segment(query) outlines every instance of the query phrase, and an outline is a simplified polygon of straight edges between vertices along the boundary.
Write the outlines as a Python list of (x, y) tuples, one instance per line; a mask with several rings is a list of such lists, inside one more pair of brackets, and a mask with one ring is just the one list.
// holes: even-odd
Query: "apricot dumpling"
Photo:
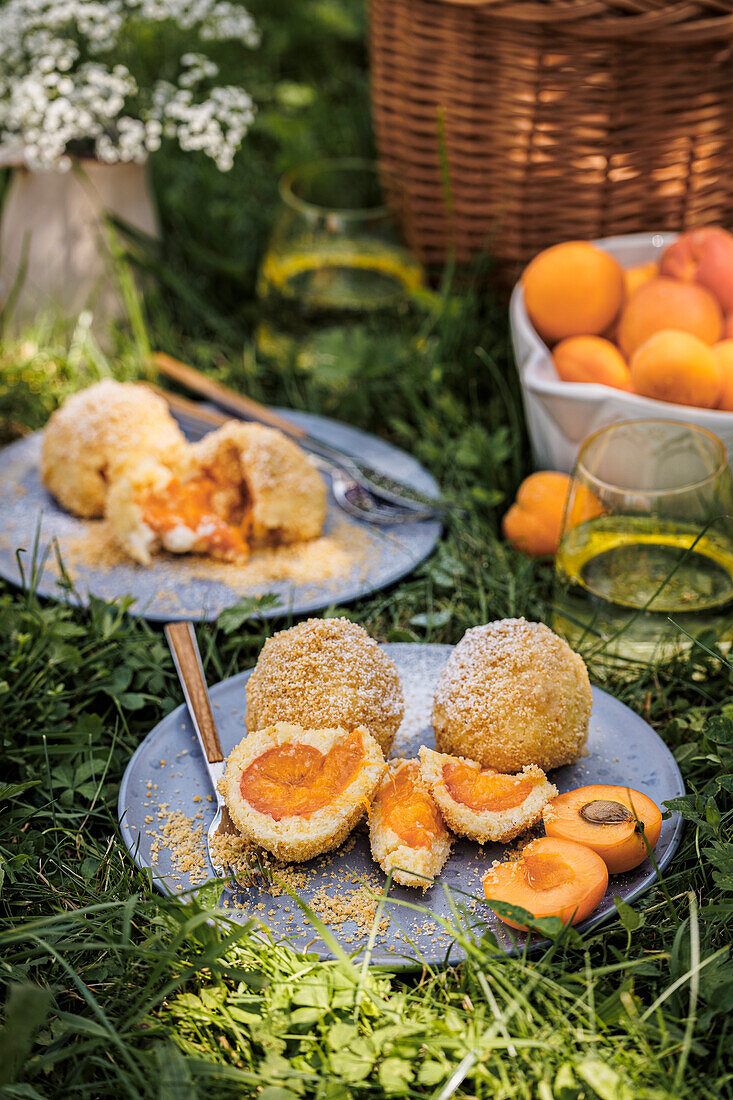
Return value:
[(360, 625), (344, 618), (320, 619), (312, 618), (275, 634), (265, 643), (246, 688), (247, 708), (245, 718), (247, 729), (253, 731), (278, 721), (291, 721), (306, 725), (340, 726), (348, 730), (362, 725), (368, 729), (387, 755), (403, 717), (404, 705), (399, 675), (394, 663)]
[(390, 764), (376, 794), (370, 812), (370, 843), (373, 857), (387, 875), (392, 872), (393, 881), (403, 885), (428, 888), (442, 869), (450, 853), (452, 837), (428, 788), (421, 777), (419, 761), (404, 760)]
[(366, 729), (308, 729), (290, 723), (278, 722), (272, 726), (250, 734), (236, 746), (228, 758), (223, 784), (223, 794), (232, 819), (246, 841), (261, 847), (281, 860), (301, 862), (331, 850), (343, 842), (365, 814), (385, 770), (384, 754)]
[(66, 509), (80, 516), (94, 518), (103, 516), (110, 486), (128, 470), (145, 460), (157, 460), (175, 469), (187, 449), (187, 443), (171, 414), (165, 401), (144, 384), (118, 382), (107, 378), (72, 395), (52, 414), (44, 431), (41, 465), (41, 476), (44, 485)]
[(162, 548), (172, 553), (204, 553), (223, 560), (240, 561), (247, 558), (251, 547), (275, 545), (310, 539), (321, 533), (326, 511), (326, 488), (309, 457), (280, 431), (259, 425), (232, 421), (190, 447), (184, 471), (177, 473), (158, 463), (145, 462), (128, 472), (110, 488), (106, 512), (115, 538), (125, 551), (142, 564), (149, 565), (153, 555)]
[(437, 748), (442, 752), (467, 757), (497, 771), (514, 772), (529, 763), (546, 770), (576, 762), (583, 753), (588, 734), (592, 695), (587, 669), (581, 657), (546, 625), (521, 619), (505, 619), (469, 629), (453, 651), (437, 684), (432, 718)]
[(545, 806), (557, 793), (557, 789), (536, 765), (527, 765), (516, 775), (507, 775), (490, 768), (483, 770), (477, 762), (436, 752), (423, 746), (419, 749), (421, 777), (434, 798), (444, 820), (454, 833), (480, 842), (506, 842), (522, 834), (539, 821)]

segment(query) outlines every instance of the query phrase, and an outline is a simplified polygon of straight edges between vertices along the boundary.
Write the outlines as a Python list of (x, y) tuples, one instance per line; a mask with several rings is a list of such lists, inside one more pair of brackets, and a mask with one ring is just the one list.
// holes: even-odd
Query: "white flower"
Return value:
[(71, 162), (66, 150), (76, 142), (93, 142), (96, 155), (103, 162), (140, 161), (159, 148), (163, 134), (177, 140), (182, 149), (204, 151), (223, 171), (231, 167), (235, 154), (254, 118), (255, 107), (249, 95), (239, 87), (209, 87), (220, 71), (207, 53), (190, 49), (182, 55), (177, 83), (160, 80), (142, 88), (126, 66), (103, 59), (117, 50), (129, 28), (146, 23), (170, 22), (191, 33), (192, 44), (234, 37), (251, 48), (259, 44), (259, 34), (250, 13), (240, 4), (226, 0), (8, 0), (0, 5), (0, 146), (23, 146), (29, 168), (67, 170)]

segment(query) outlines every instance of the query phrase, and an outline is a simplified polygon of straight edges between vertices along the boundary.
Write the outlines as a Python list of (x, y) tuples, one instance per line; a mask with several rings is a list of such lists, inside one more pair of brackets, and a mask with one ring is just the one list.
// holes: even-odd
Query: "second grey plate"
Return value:
[[(208, 776), (186, 708), (182, 705), (160, 722), (136, 750), (125, 772), (117, 805), (123, 839), (139, 867), (150, 868), (159, 890), (176, 892), (194, 889), (214, 873), (203, 854), (203, 838), (214, 813)], [(451, 905), (464, 906), (468, 926), (474, 925), (476, 935), (490, 927), (507, 950), (514, 949), (511, 935), (482, 901), (481, 880), (493, 861), (505, 855), (505, 846), (458, 840), (437, 884), (425, 893), (392, 884), (374, 946), (373, 963), (406, 964), (434, 963), (462, 958), (462, 948), (439, 922), (451, 917)], [(627, 706), (595, 687), (587, 754), (577, 765), (556, 770), (550, 776), (562, 792), (591, 783), (628, 785), (650, 796), (659, 805), (684, 793), (681, 775), (670, 751), (653, 729)], [(297, 892), (349, 952), (362, 953), (367, 943), (369, 918), (387, 879), (372, 859), (367, 834), (359, 828), (340, 850), (298, 866)], [(445, 645), (393, 644), (382, 647), (397, 665), (405, 698), (405, 715), (391, 755), (414, 757), (422, 744), (435, 747), (430, 719), (435, 685), (452, 648)], [(295, 948), (311, 950), (328, 959), (334, 954), (290, 896), (256, 888), (221, 897), (222, 911), (238, 920), (261, 919), (275, 937), (287, 939)], [(251, 669), (212, 687), (211, 696), (223, 750), (226, 755), (244, 736), (245, 686)], [(599, 907), (579, 928), (591, 928), (615, 913), (614, 894), (629, 902), (655, 882), (655, 872), (649, 859), (634, 870), (610, 877), (608, 889)], [(681, 819), (676, 812), (664, 822), (655, 855), (661, 870), (669, 864), (681, 838)], [(166, 831), (186, 831), (189, 820), (192, 849), (175, 856), (165, 841)]]
[[(40, 595), (59, 599), (79, 598), (85, 605), (91, 595), (108, 600), (130, 595), (134, 598), (133, 612), (153, 621), (212, 620), (244, 596), (274, 595), (278, 602), (260, 612), (264, 617), (300, 617), (329, 606), (347, 603), (396, 582), (411, 571), (431, 553), (441, 533), (441, 523), (433, 521), (378, 528), (350, 517), (337, 506), (331, 493), (324, 535), (354, 548), (353, 559), (339, 574), (320, 580), (269, 580), (236, 588), (219, 577), (197, 576), (197, 565), (184, 558), (160, 557), (148, 569), (126, 561), (98, 565), (72, 561), (71, 547), (79, 547), (88, 528), (95, 528), (96, 521), (82, 521), (62, 509), (41, 484), (39, 470), (42, 436), (40, 432), (14, 443), (0, 452), (0, 511), (3, 521), (0, 543), (0, 577), (16, 584), (23, 583), (16, 552), (22, 550), (21, 562), (27, 578), (31, 565), (31, 552), (38, 529), (42, 553), (57, 539), (62, 559), (71, 571), (75, 589), (73, 598), (62, 584), (51, 553), (36, 589)], [(411, 455), (377, 438), (340, 422), (293, 410), (278, 410), (313, 435), (425, 493), (438, 496), (436, 481)], [(189, 439), (201, 436), (190, 421), (179, 419)]]

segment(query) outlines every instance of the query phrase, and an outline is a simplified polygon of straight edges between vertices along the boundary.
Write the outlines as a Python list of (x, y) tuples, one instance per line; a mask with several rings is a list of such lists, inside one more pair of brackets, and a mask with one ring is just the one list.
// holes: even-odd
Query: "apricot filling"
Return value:
[(146, 490), (138, 499), (144, 522), (162, 538), (177, 528), (184, 528), (194, 534), (197, 543), (224, 557), (246, 557), (250, 521), (246, 491), (243, 484), (235, 485), (224, 481), (213, 472), (207, 470), (183, 482), (173, 477), (163, 490)]
[(653, 849), (660, 837), (662, 820), (661, 811), (652, 800), (640, 792), (625, 787), (610, 785), (589, 785), (557, 796), (543, 810), (543, 821), (547, 835), (586, 844), (603, 859), (611, 873), (620, 873), (638, 866), (648, 855), (647, 843)]
[(364, 749), (359, 731), (354, 731), (336, 743), (326, 754), (311, 746), (302, 743), (292, 742), (273, 747), (254, 760), (243, 772), (240, 783), (240, 791), (243, 799), (253, 808), (277, 821), (290, 816), (307, 816), (333, 802), (349, 785), (358, 773), (364, 760)]
[(437, 808), (430, 795), (419, 782), (419, 764), (410, 761), (388, 777), (376, 795), (375, 802), (381, 809), (384, 824), (394, 832), (406, 846), (416, 849), (429, 849), (434, 839), (446, 836), (447, 831)]
[(463, 804), (476, 811), (502, 812), (520, 806), (531, 793), (536, 783), (536, 779), (519, 776), (506, 775), (492, 769), (480, 770), (471, 767), (458, 759), (452, 759), (444, 763), (442, 774), (447, 791), (455, 801)]
[[(565, 922), (569, 921), (574, 924), (590, 915), (604, 896), (608, 882), (608, 870), (603, 860), (591, 849), (575, 842), (549, 837), (544, 837), (530, 842), (515, 860), (494, 865), (485, 876), (483, 882), (485, 896), (490, 902), (497, 901), (522, 908), (537, 918), (556, 916)], [(513, 927), (523, 929), (527, 926), (499, 913), (500, 919)]]

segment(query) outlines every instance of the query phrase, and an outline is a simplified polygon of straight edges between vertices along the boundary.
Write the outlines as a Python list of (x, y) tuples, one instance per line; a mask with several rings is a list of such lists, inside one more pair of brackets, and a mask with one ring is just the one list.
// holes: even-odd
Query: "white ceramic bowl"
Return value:
[[(555, 370), (550, 351), (534, 329), (526, 313), (521, 286), (517, 283), (512, 294), (510, 305), (510, 324), (516, 362), (520, 378), (534, 461), (538, 468), (571, 472), (581, 443), (596, 430), (620, 421), (653, 417), (683, 422), (703, 427), (719, 437), (728, 449), (729, 460), (733, 460), (733, 412), (705, 409), (662, 402), (594, 383), (570, 383), (561, 381)], [(626, 268), (658, 258), (665, 247), (678, 237), (673, 232), (629, 235), (602, 239), (594, 243), (617, 259)]]

